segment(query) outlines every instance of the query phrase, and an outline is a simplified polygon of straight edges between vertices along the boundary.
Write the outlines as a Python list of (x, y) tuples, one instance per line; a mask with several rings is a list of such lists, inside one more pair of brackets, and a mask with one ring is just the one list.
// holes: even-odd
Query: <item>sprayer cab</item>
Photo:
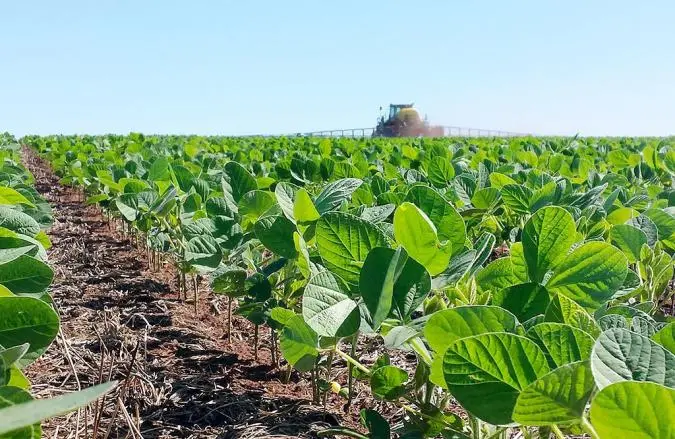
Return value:
[(431, 127), (424, 121), (420, 117), (419, 113), (413, 107), (414, 104), (390, 104), (388, 117), (383, 113), (379, 119), (373, 135), (376, 137), (404, 137), (427, 136), (437, 136), (442, 135), (442, 127)]

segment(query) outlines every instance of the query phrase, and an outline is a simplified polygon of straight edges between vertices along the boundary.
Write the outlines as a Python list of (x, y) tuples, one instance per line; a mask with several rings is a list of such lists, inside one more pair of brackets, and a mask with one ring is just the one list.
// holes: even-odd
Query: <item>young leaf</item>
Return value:
[(264, 246), (279, 256), (291, 259), (295, 258), (297, 255), (293, 238), (293, 233), (297, 231), (295, 226), (288, 218), (280, 216), (267, 216), (260, 219), (255, 223), (254, 229), (256, 236)]
[(370, 380), (371, 389), (374, 396), (379, 399), (390, 400), (396, 400), (405, 393), (406, 390), (404, 385), (408, 380), (408, 375), (406, 371), (394, 366), (384, 366), (374, 370)]
[(318, 335), (304, 321), (301, 316), (296, 316), (287, 321), (284, 329), (281, 334), (280, 341), (280, 349), (285, 359), (299, 371), (306, 371), (311, 370), (318, 355)]
[(418, 263), (408, 256), (404, 249), (400, 248), (396, 250), (384, 248), (375, 248), (369, 253), (361, 271), (359, 286), (360, 292), (373, 320), (373, 326), (376, 330), (393, 310), (396, 317), (403, 320), (408, 317), (422, 302), (429, 292), (431, 283), (428, 272)]
[(314, 204), (318, 212), (323, 215), (325, 213), (336, 209), (344, 201), (348, 200), (356, 189), (362, 184), (362, 180), (354, 178), (343, 178), (326, 185), (316, 198)]
[(590, 417), (593, 426), (601, 439), (610, 438), (653, 439), (673, 439), (673, 415), (675, 411), (675, 390), (654, 383), (625, 381), (612, 384), (604, 388), (596, 395), (591, 404)]
[(589, 242), (582, 245), (566, 256), (546, 285), (547, 289), (553, 294), (560, 293), (572, 299), (585, 308), (594, 310), (606, 303), (619, 288), (626, 277), (628, 269), (628, 263), (624, 254), (615, 247), (603, 242)]
[(527, 331), (527, 335), (537, 343), (547, 356), (551, 367), (560, 367), (568, 363), (586, 360), (590, 358), (594, 343), (594, 339), (588, 334), (581, 330), (570, 325), (559, 323), (546, 322), (535, 325)]
[(513, 410), (520, 392), (533, 382), (547, 374), (549, 369), (545, 355), (533, 341), (521, 336), (505, 333), (488, 333), (459, 339), (449, 346), (444, 357), (443, 367), (445, 380), (451, 393), (467, 411), (482, 420), (491, 424), (500, 425), (512, 423)]
[(431, 275), (437, 275), (447, 268), (452, 250), (451, 243), (439, 243), (435, 227), (428, 217), (412, 203), (405, 202), (396, 209), (394, 216), (394, 234), (397, 242), (404, 248), (410, 256), (425, 267)]
[(551, 322), (565, 323), (582, 330), (595, 338), (600, 334), (601, 329), (590, 314), (582, 307), (571, 299), (561, 294), (557, 294), (553, 298), (550, 303), (545, 312), (544, 321)]
[(0, 226), (20, 234), (26, 235), (30, 237), (35, 237), (40, 231), (40, 226), (34, 218), (20, 211), (4, 206), (0, 206)]
[(413, 185), (408, 191), (405, 200), (414, 204), (427, 215), (436, 228), (438, 235), (439, 241), (447, 241), (451, 243), (453, 254), (458, 254), (464, 248), (466, 237), (466, 228), (463, 220), (461, 216), (455, 209), (442, 195), (432, 188), (424, 185)]
[(623, 251), (630, 263), (635, 263), (638, 258), (639, 260), (641, 247), (648, 242), (647, 236), (642, 230), (627, 224), (614, 225), (610, 231), (610, 239), (613, 244)]
[(360, 268), (360, 263), (364, 262), (370, 250), (376, 247), (387, 247), (387, 242), (383, 232), (374, 225), (352, 215), (338, 212), (331, 212), (323, 215), (317, 223), (316, 230), (316, 240), (319, 253), (327, 268), (346, 281), (351, 287), (355, 287), (359, 282)]
[(230, 161), (225, 166), (225, 174), (228, 176), (230, 185), (232, 190), (232, 196), (235, 202), (238, 203), (246, 193), (257, 189), (257, 184), (255, 179), (243, 166), (236, 162)]
[(573, 218), (567, 211), (559, 207), (546, 207), (538, 211), (528, 220), (523, 230), (522, 243), (529, 276), (532, 281), (541, 283), (547, 272), (555, 268), (564, 260), (569, 249), (575, 241), (576, 230)]
[(311, 277), (305, 289), (302, 300), (302, 313), (305, 321), (319, 336), (328, 337), (344, 337), (352, 335), (358, 331), (361, 319), (357, 305), (344, 290), (339, 281), (332, 273), (325, 271)]
[(550, 301), (548, 292), (545, 287), (535, 283), (525, 283), (508, 287), (497, 292), (493, 295), (492, 304), (506, 309), (514, 314), (519, 321), (525, 321), (530, 319), (539, 314), (544, 314)]
[(451, 308), (434, 313), (427, 322), (424, 328), (425, 337), (431, 348), (438, 353), (443, 353), (453, 343), (459, 339), (492, 332), (506, 332), (515, 333), (518, 323), (514, 315), (497, 306), (473, 305)]
[(520, 424), (530, 426), (540, 426), (558, 424), (568, 424), (580, 422), (587, 402), (590, 397), (595, 385), (588, 360), (567, 364), (556, 369), (535, 381), (523, 390), (518, 397), (513, 414), (513, 420)]
[(0, 297), (0, 313), (3, 317), (0, 321), (0, 346), (16, 346), (29, 343), (29, 350), (18, 362), (19, 367), (24, 367), (30, 364), (46, 351), (48, 347), (55, 338), (59, 327), (59, 320), (58, 316), (50, 305), (38, 299), (27, 297)]
[(662, 346), (643, 336), (621, 328), (617, 328), (604, 331), (596, 341), (591, 356), (591, 365), (597, 386), (602, 389), (613, 383), (621, 381), (650, 381), (670, 387), (675, 387), (675, 354), (668, 351)]

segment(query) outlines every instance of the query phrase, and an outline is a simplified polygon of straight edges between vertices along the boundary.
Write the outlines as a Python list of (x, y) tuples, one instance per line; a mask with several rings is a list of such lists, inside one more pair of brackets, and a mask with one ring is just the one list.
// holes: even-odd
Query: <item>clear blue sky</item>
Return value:
[(549, 134), (675, 135), (675, 1), (422, 1), (158, 1), (23, 1), (3, 2), (0, 35), (0, 131), (9, 130), (16, 134), (141, 132), (221, 134), (276, 133), (374, 126), (380, 105), (412, 101), (433, 123)]

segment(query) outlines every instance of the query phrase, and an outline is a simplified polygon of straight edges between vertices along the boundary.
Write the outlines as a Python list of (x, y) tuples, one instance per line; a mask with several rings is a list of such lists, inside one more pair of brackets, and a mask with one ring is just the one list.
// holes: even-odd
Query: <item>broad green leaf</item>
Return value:
[(405, 319), (419, 306), (430, 291), (431, 281), (428, 272), (418, 263), (408, 256), (404, 249), (400, 248), (396, 250), (384, 248), (375, 248), (369, 254), (361, 271), (359, 286), (360, 292), (373, 320), (373, 327), (377, 328), (389, 315), (393, 311), (396, 318)]
[(521, 425), (538, 426), (557, 424), (570, 424), (580, 422), (587, 403), (595, 386), (588, 360), (567, 364), (556, 369), (535, 381), (523, 390), (518, 397), (513, 414), (513, 420)]
[(517, 182), (510, 177), (504, 174), (497, 172), (492, 172), (489, 176), (490, 185), (495, 188), (500, 189), (509, 184), (516, 184)]
[(527, 269), (527, 263), (525, 259), (523, 246), (521, 242), (516, 242), (511, 245), (510, 253), (510, 257), (513, 269), (513, 273), (520, 282), (521, 283), (525, 283), (529, 281)]
[(452, 247), (450, 243), (443, 244), (439, 242), (435, 227), (426, 214), (410, 202), (405, 202), (396, 209), (394, 216), (394, 234), (397, 242), (404, 248), (410, 256), (425, 267), (431, 275), (440, 274), (448, 265), (452, 251)]
[(502, 257), (491, 262), (485, 267), (477, 272), (475, 278), (478, 289), (482, 291), (498, 291), (511, 286), (521, 283), (521, 280), (515, 272), (511, 257)]
[(317, 223), (316, 230), (316, 240), (319, 253), (326, 267), (343, 279), (353, 288), (358, 284), (361, 267), (371, 249), (378, 247), (387, 247), (387, 241), (382, 231), (374, 225), (350, 214), (338, 212), (330, 212), (323, 215)]
[(530, 319), (539, 314), (544, 314), (550, 301), (548, 292), (545, 287), (535, 283), (525, 283), (508, 287), (498, 291), (493, 295), (492, 304), (504, 308), (514, 314), (518, 320), (523, 322)]
[(601, 389), (613, 383), (621, 381), (650, 381), (670, 387), (675, 387), (675, 355), (650, 339), (625, 329), (615, 328), (603, 332), (596, 341), (591, 356), (591, 365), (597, 386)]
[(0, 283), (6, 287), (15, 294), (19, 295), (26, 294), (40, 294), (44, 292), (51, 283), (53, 278), (54, 273), (50, 267), (42, 261), (30, 256), (24, 254), (10, 261), (3, 263), (0, 267)]
[(305, 288), (302, 300), (302, 314), (306, 323), (320, 336), (327, 337), (344, 337), (352, 335), (358, 331), (361, 319), (357, 304), (351, 299), (338, 280), (332, 273), (325, 271), (313, 276), (309, 281)]
[(359, 284), (359, 289), (367, 309), (370, 313), (373, 328), (377, 329), (388, 316), (391, 310), (393, 300), (394, 286), (408, 259), (407, 254), (403, 248), (395, 250), (384, 248), (374, 248), (368, 255), (361, 270)]
[(284, 215), (291, 221), (295, 222), (294, 211), (294, 205), (295, 195), (300, 188), (292, 183), (286, 182), (279, 182), (275, 188), (275, 193), (276, 199)]
[(386, 400), (396, 400), (406, 392), (405, 384), (408, 380), (408, 375), (406, 371), (394, 366), (384, 366), (374, 370), (370, 379), (371, 391), (376, 398)]
[(37, 241), (42, 245), (45, 250), (49, 250), (50, 249), (52, 245), (49, 236), (42, 230), (33, 238)]
[(630, 220), (625, 224), (633, 226), (644, 232), (647, 238), (647, 242), (652, 248), (658, 240), (658, 231), (657, 227), (651, 219), (643, 214), (642, 214), (637, 217)]
[(178, 185), (182, 192), (186, 193), (189, 192), (192, 186), (194, 178), (194, 175), (184, 166), (173, 164), (170, 166), (174, 179), (174, 183)]
[(25, 196), (18, 192), (14, 189), (9, 187), (4, 187), (0, 186), (0, 205), (9, 205), (24, 204), (29, 206), (34, 207), (34, 204), (28, 200)]
[(307, 223), (315, 221), (319, 219), (320, 215), (313, 203), (307, 191), (303, 188), (298, 190), (296, 194), (293, 211), (295, 220), (299, 223)]
[(524, 337), (507, 333), (488, 333), (459, 339), (449, 346), (444, 357), (443, 367), (445, 380), (451, 393), (467, 411), (482, 420), (491, 424), (500, 425), (512, 423), (513, 410), (520, 392), (550, 371), (544, 354), (534, 342)]
[(600, 328), (591, 315), (582, 307), (571, 299), (561, 294), (555, 294), (546, 310), (544, 320), (548, 322), (555, 322), (568, 324), (574, 327), (582, 330), (595, 338), (601, 333)]
[(69, 393), (49, 399), (41, 399), (28, 401), (24, 398), (20, 399), (18, 403), (14, 403), (13, 400), (0, 396), (0, 401), (9, 401), (10, 405), (0, 408), (0, 417), (3, 421), (0, 425), (0, 435), (5, 435), (16, 430), (31, 426), (49, 418), (64, 414), (89, 404), (110, 391), (117, 385), (117, 382), (113, 382), (97, 385), (78, 392)]
[(335, 210), (345, 201), (349, 199), (354, 191), (362, 184), (362, 180), (354, 178), (342, 178), (326, 185), (316, 198), (314, 204), (318, 212), (323, 215), (324, 213)]
[(528, 220), (523, 230), (522, 245), (530, 279), (536, 282), (542, 282), (547, 272), (555, 268), (566, 259), (567, 252), (575, 241), (576, 230), (573, 218), (567, 211), (559, 207), (546, 207), (538, 211)]
[(536, 342), (547, 356), (551, 367), (560, 367), (568, 363), (586, 360), (590, 358), (594, 343), (593, 337), (587, 333), (579, 329), (567, 324), (550, 322), (546, 322), (535, 325), (527, 331), (527, 335)]
[(550, 293), (554, 294), (558, 293), (565, 295), (587, 309), (595, 310), (601, 305), (609, 300), (622, 284), (627, 274), (628, 264), (626, 257), (620, 250), (604, 242), (588, 242), (575, 249), (572, 253), (566, 256), (546, 285)]
[(43, 354), (55, 338), (59, 328), (59, 317), (50, 305), (38, 299), (30, 297), (0, 297), (0, 313), (3, 317), (0, 321), (0, 346), (11, 347), (29, 343), (29, 350), (18, 362), (18, 366), (22, 368), (30, 364)]
[(452, 246), (453, 255), (461, 252), (464, 246), (466, 238), (466, 229), (463, 218), (446, 199), (434, 189), (424, 185), (413, 185), (408, 191), (405, 200), (414, 204), (427, 215), (436, 228), (439, 240), (442, 241), (449, 241)]
[(592, 424), (600, 439), (616, 439), (620, 438), (641, 439), (672, 439), (675, 435), (675, 425), (673, 421), (675, 413), (675, 390), (651, 382), (633, 382), (627, 381), (612, 384), (601, 390), (592, 401), (590, 411), (590, 417)]
[(225, 172), (228, 177), (228, 181), (232, 191), (232, 196), (235, 202), (238, 203), (246, 193), (257, 189), (257, 184), (255, 178), (243, 166), (236, 162), (230, 161), (225, 166)]
[(20, 211), (4, 206), (0, 206), (0, 226), (15, 232), (31, 237), (35, 237), (40, 231), (40, 226), (34, 218)]
[(651, 337), (655, 342), (661, 345), (666, 349), (675, 355), (675, 322), (671, 322), (662, 328), (656, 333)]
[(379, 206), (366, 207), (360, 215), (360, 218), (373, 223), (378, 224), (386, 220), (394, 211), (396, 207), (394, 204), (387, 204)]
[(644, 244), (648, 243), (647, 235), (641, 230), (628, 224), (620, 224), (612, 227), (610, 231), (610, 239), (613, 245), (622, 250), (630, 263), (635, 263), (640, 256), (640, 250)]
[(498, 306), (470, 305), (451, 308), (434, 313), (427, 322), (424, 328), (424, 335), (431, 348), (438, 353), (442, 353), (458, 339), (494, 332), (504, 332), (515, 333), (518, 323), (514, 315)]
[(150, 167), (148, 176), (148, 180), (153, 181), (162, 181), (170, 179), (169, 166), (169, 162), (166, 157), (158, 156), (152, 163)]
[(631, 219), (636, 217), (640, 214), (636, 210), (627, 207), (623, 207), (614, 210), (608, 214), (606, 219), (610, 224), (614, 225), (619, 225), (624, 224)]
[(455, 175), (454, 168), (449, 160), (444, 157), (436, 157), (429, 163), (428, 176), (429, 182), (438, 188), (447, 188)]
[(518, 214), (522, 214), (529, 213), (530, 200), (533, 194), (530, 188), (514, 183), (505, 184), (501, 189), (501, 193), (504, 204)]
[(644, 215), (648, 217), (656, 226), (658, 231), (658, 239), (666, 245), (670, 250), (675, 250), (675, 217), (665, 211), (660, 209), (653, 208), (644, 212)]
[(212, 269), (216, 269), (220, 264), (223, 258), (222, 251), (218, 243), (213, 237), (206, 235), (192, 237), (186, 244), (184, 258), (185, 262), (191, 265), (203, 268), (207, 270)]
[(244, 221), (242, 221), (242, 227), (246, 228), (245, 222), (253, 223), (263, 216), (268, 210), (272, 208), (275, 204), (274, 194), (267, 191), (253, 190), (242, 195), (242, 196), (238, 203), (238, 210), (241, 215), (244, 216)]
[(214, 271), (210, 273), (210, 284), (211, 288), (215, 294), (224, 294), (230, 297), (238, 297), (246, 294), (245, 286), (245, 282), (247, 275), (246, 270), (235, 266), (222, 265)]
[(283, 216), (268, 216), (262, 218), (255, 223), (254, 229), (256, 236), (266, 248), (278, 255), (287, 258), (295, 258), (297, 255), (293, 238), (293, 235), (296, 231), (296, 227), (290, 220)]
[(314, 363), (318, 355), (318, 335), (305, 322), (301, 316), (296, 316), (287, 321), (284, 329), (281, 334), (280, 341), (280, 349), (285, 359), (294, 367), (300, 371), (309, 371), (314, 367)]
[(495, 207), (500, 202), (501, 198), (500, 192), (497, 188), (488, 187), (476, 191), (473, 195), (471, 199), (473, 206), (479, 209), (491, 209)]

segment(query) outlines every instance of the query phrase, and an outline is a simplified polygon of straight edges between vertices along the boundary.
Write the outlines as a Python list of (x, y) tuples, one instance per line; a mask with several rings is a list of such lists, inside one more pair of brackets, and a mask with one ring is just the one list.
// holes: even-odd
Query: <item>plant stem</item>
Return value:
[[(348, 361), (349, 365), (348, 370), (349, 375), (348, 378), (348, 397), (347, 408), (351, 407), (353, 396), (353, 368), (354, 366), (363, 368), (361, 370), (370, 375), (370, 371), (359, 363), (358, 361), (354, 359), (356, 352), (356, 345), (358, 341), (358, 331), (354, 336), (351, 342), (351, 347), (350, 356), (344, 355), (343, 358)], [(340, 356), (340, 351), (336, 349), (336, 350)]]
[(415, 337), (408, 342), (412, 348), (420, 357), (426, 364), (430, 366), (432, 364), (433, 360), (430, 354), (423, 343), (419, 337)]
[(255, 361), (258, 361), (258, 337), (259, 327), (256, 323), (254, 331), (254, 357)]
[(582, 416), (582, 419), (581, 424), (585, 431), (590, 435), (592, 439), (600, 439), (600, 438), (598, 434), (595, 430), (591, 423), (590, 423), (586, 417)]
[[(367, 375), (371, 375), (371, 370), (366, 367), (359, 362), (351, 356), (343, 352), (336, 348), (334, 352), (347, 362), (348, 362), (350, 366), (353, 366), (360, 370)], [(356, 349), (352, 348), (352, 352)]]
[(198, 314), (198, 284), (196, 276), (193, 273), (192, 277), (194, 293), (194, 308), (195, 316), (199, 315)]
[(276, 351), (276, 336), (275, 331), (274, 329), (270, 327), (271, 347), (271, 357), (272, 363), (275, 367), (279, 367), (278, 366)]
[(552, 431), (557, 439), (565, 439), (564, 435), (557, 425), (555, 424), (553, 424), (551, 425)]
[(230, 295), (228, 298), (228, 314), (227, 312), (228, 318), (228, 343), (232, 344), (232, 305), (233, 299)]

